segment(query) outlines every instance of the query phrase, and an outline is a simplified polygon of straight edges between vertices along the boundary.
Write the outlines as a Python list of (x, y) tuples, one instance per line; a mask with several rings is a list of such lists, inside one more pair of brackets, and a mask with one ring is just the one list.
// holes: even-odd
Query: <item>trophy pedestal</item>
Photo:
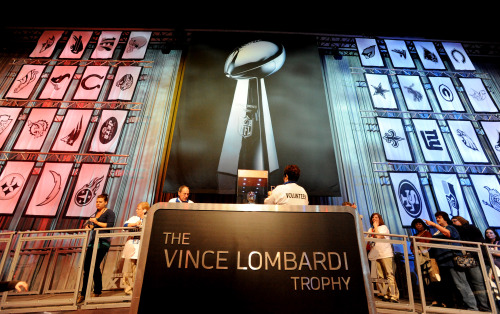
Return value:
[(238, 80), (229, 118), (217, 172), (237, 176), (238, 169), (261, 170), (272, 172), (278, 169), (279, 167), (268, 103), (263, 79), (250, 79), (246, 80)]
[(267, 196), (268, 173), (267, 171), (257, 170), (252, 170), (238, 169), (237, 188), (237, 204), (263, 204), (264, 200)]

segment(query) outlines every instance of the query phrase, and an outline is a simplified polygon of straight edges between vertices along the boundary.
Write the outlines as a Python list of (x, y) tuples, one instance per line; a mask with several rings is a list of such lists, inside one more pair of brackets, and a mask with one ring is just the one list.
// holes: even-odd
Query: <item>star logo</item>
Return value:
[(383, 88), (380, 82), (379, 85), (377, 87), (373, 85), (371, 85), (375, 90), (374, 94), (373, 94), (374, 96), (379, 95), (383, 97), (385, 100), (385, 93), (389, 92), (389, 90)]

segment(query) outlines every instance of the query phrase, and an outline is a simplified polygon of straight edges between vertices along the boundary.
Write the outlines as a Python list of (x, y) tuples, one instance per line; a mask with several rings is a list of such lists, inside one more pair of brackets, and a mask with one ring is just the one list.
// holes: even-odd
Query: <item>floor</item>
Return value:
[(109, 309), (81, 309), (70, 311), (52, 311), (36, 312), (33, 314), (66, 314), (66, 313), (70, 314), (75, 313), (75, 314), (79, 313), (86, 314), (101, 314), (105, 311), (106, 314), (128, 314), (129, 312), (129, 308), (119, 308), (113, 309), (107, 308)]

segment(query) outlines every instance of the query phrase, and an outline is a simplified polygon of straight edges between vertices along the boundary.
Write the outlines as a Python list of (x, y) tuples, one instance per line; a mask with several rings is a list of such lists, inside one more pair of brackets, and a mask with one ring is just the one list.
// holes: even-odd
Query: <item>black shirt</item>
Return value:
[[(98, 222), (107, 224), (106, 228), (109, 228), (114, 227), (115, 218), (115, 214), (112, 210), (108, 208), (97, 220)], [(93, 245), (95, 238), (95, 229), (102, 228), (96, 224), (92, 224), (94, 225), (94, 229), (91, 233), (90, 238), (89, 245)], [(111, 238), (107, 237), (102, 238), (101, 236), (100, 241), (100, 243), (104, 244), (108, 246), (109, 246), (110, 242), (111, 242)], [(102, 233), (109, 233), (109, 230), (105, 230), (107, 231), (102, 231)], [(97, 213), (97, 210), (94, 215), (94, 217)]]

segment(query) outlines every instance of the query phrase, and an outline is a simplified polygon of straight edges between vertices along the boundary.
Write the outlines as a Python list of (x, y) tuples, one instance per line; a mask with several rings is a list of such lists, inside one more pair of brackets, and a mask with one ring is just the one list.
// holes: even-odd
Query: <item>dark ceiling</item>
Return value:
[(428, 2), (400, 1), (374, 1), (367, 4), (362, 1), (329, 2), (325, 1), (318, 5), (306, 0), (297, 5), (289, 4), (271, 5), (270, 1), (261, 3), (237, 1), (226, 4), (214, 4), (210, 2), (199, 4), (188, 2), (177, 5), (142, 0), (132, 5), (124, 5), (120, 3), (92, 5), (81, 2), (71, 9), (60, 6), (42, 6), (32, 9), (28, 9), (17, 6), (10, 10), (12, 16), (20, 15), (20, 18), (0, 19), (1, 24), (8, 27), (73, 28), (106, 28), (135, 29), (139, 28), (158, 29), (189, 29), (305, 33), (341, 35), (417, 38), (423, 39), (500, 42), (496, 22), (499, 18), (493, 10), (471, 4), (463, 6), (453, 2), (435, 0)]

